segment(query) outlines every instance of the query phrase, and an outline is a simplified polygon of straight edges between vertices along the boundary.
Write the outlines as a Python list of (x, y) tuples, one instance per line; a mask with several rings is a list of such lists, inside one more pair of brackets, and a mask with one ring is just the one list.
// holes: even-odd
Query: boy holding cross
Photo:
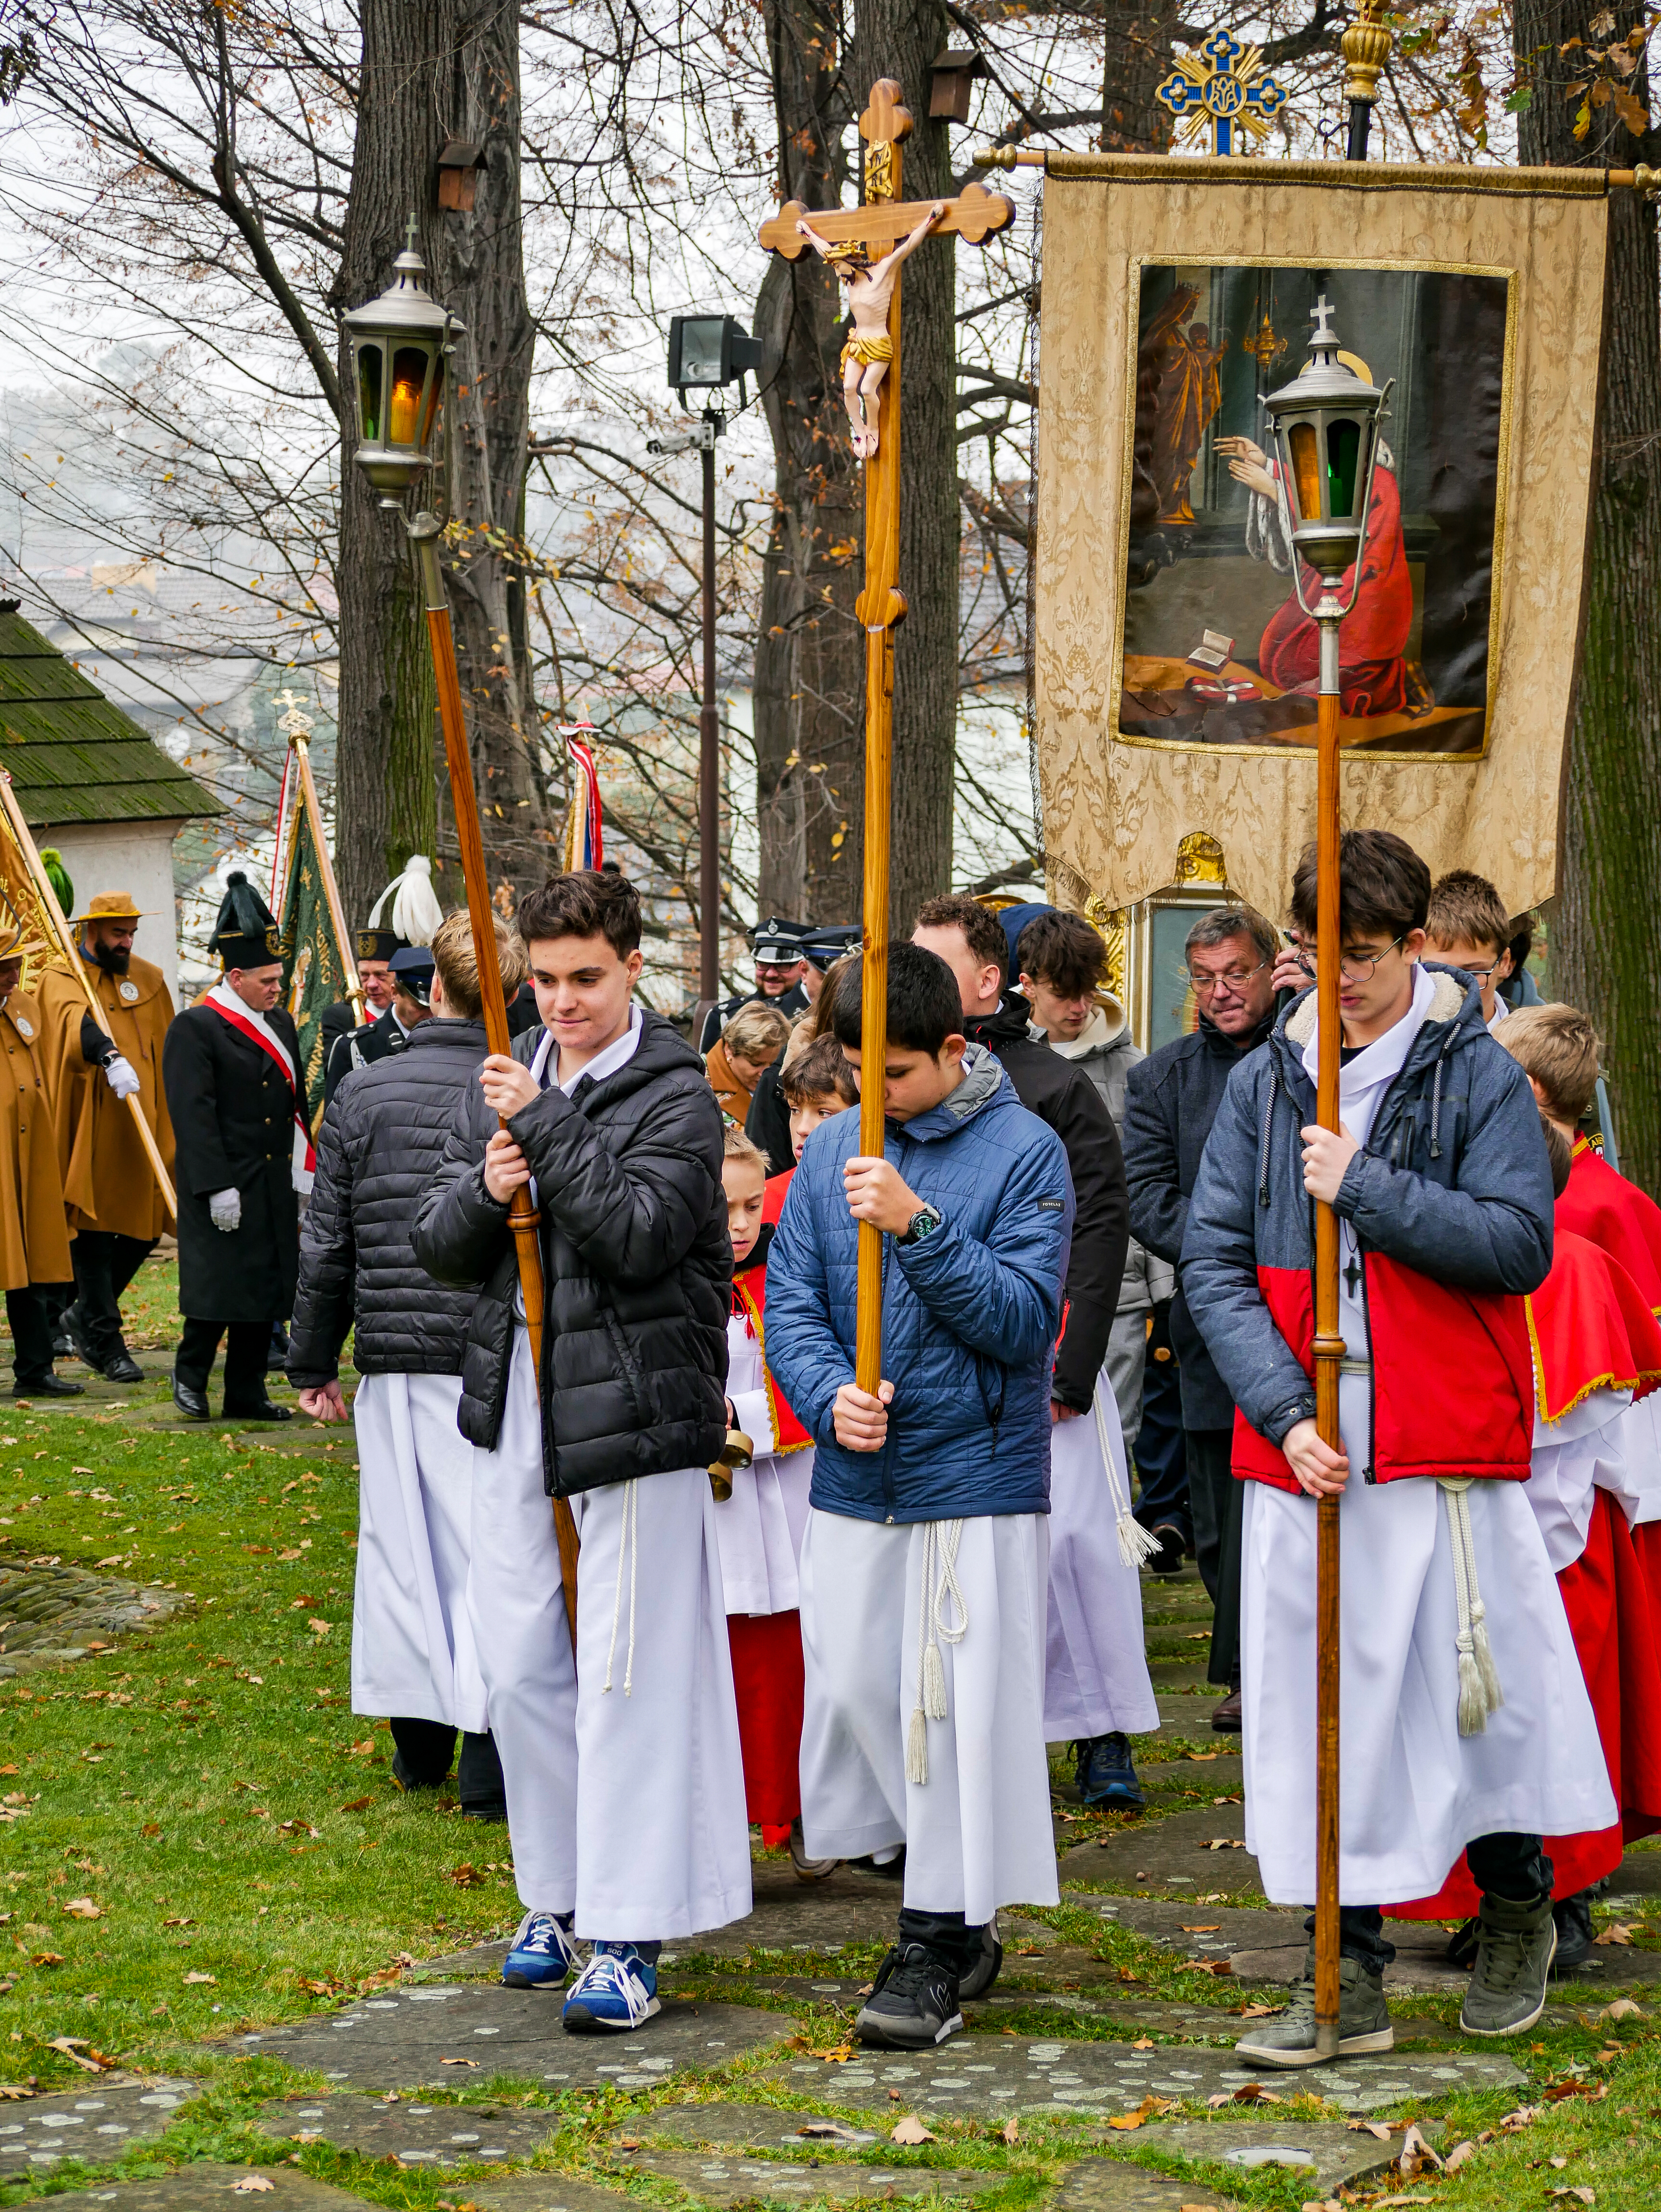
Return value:
[[(1434, 1894), (1463, 1850), (1482, 1893), (1477, 1955), (1461, 2020), (1469, 2034), (1515, 2034), (1540, 2017), (1553, 1954), (1552, 1870), (1541, 1837), (1608, 1826), (1617, 1815), (1562, 1602), (1523, 1483), (1530, 1474), (1535, 1393), (1524, 1297), (1545, 1279), (1552, 1254), (1552, 1179), (1537, 1114), (1522, 1073), (1488, 1034), (1477, 987), (1422, 958), (1430, 872), (1401, 838), (1383, 831), (1343, 833), (1340, 944), (1317, 945), (1315, 848), (1298, 864), (1292, 907), (1306, 951), (1341, 962), (1341, 1133), (1316, 1125), (1317, 994), (1305, 990), (1230, 1079), (1190, 1202), (1181, 1263), (1183, 1294), (1237, 1407), (1233, 1472), (1246, 1482), (1241, 1604), (1248, 1840), (1272, 1899), (1307, 1902), (1315, 1890), (1316, 1498), (1342, 1499), (1341, 2056), (1390, 2049), (1380, 1904)], [(1323, 1443), (1314, 1419), (1311, 1197), (1331, 1204), (1340, 1227), (1341, 1449)], [(1299, 2069), (1317, 2063), (1312, 1955), (1288, 2011), (1248, 2034), (1237, 2048), (1255, 2064)]]

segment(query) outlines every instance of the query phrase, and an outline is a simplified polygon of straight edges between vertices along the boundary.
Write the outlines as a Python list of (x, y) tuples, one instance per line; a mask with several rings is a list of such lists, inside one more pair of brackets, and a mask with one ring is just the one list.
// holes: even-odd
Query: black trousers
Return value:
[(982, 1932), (980, 1925), (968, 1925), (962, 1912), (934, 1912), (904, 1905), (898, 1915), (899, 1942), (921, 1942), (949, 1963), (959, 1978), (967, 1972), (980, 1952)]
[(1214, 1603), (1214, 1628), (1208, 1669), (1208, 1680), (1236, 1691), (1240, 1686), (1239, 1630), (1241, 1565), (1244, 1485), (1234, 1480), (1231, 1468), (1232, 1430), (1222, 1428), (1187, 1430), (1185, 1440), (1196, 1563), (1203, 1583)]
[(1154, 1306), (1144, 1372), (1141, 1423), (1132, 1450), (1139, 1489), (1135, 1517), (1144, 1528), (1176, 1528), (1187, 1543), (1194, 1538), (1181, 1413), (1179, 1371), (1169, 1336), (1170, 1301)]
[[(394, 1743), (411, 1782), (417, 1786), (438, 1786), (447, 1779), (455, 1750), (456, 1730), (451, 1725), (423, 1718), (393, 1716), (389, 1723)], [(457, 1774), (458, 1796), (464, 1808), (505, 1807), (505, 1786), (498, 1753), (491, 1735), (463, 1731)]]
[(14, 1346), (14, 1375), (19, 1386), (34, 1385), (52, 1373), (53, 1324), (40, 1286), (30, 1286), (6, 1291), (5, 1302), (8, 1323)]
[(182, 1384), (205, 1393), (222, 1334), (227, 1339), (224, 1373), (224, 1410), (228, 1413), (246, 1409), (265, 1401), (271, 1328), (270, 1321), (225, 1324), (186, 1316), (174, 1362), (174, 1375)]
[[(1498, 1832), (1471, 1840), (1466, 1846), (1466, 1860), (1475, 1884), (1482, 1893), (1515, 1902), (1531, 1903), (1550, 1894), (1554, 1881), (1553, 1863), (1543, 1852), (1541, 1836), (1511, 1832)], [(1378, 1907), (1340, 1906), (1340, 1955), (1354, 1958), (1379, 1970), (1396, 1958), (1396, 1948), (1383, 1936), (1383, 1914)], [(1315, 1923), (1312, 1911), (1305, 1922), (1305, 1932), (1313, 1936)]]
[(81, 1230), (71, 1245), (76, 1287), (73, 1316), (81, 1334), (100, 1365), (125, 1349), (119, 1301), (143, 1262), (155, 1248), (155, 1240), (142, 1240), (115, 1232)]

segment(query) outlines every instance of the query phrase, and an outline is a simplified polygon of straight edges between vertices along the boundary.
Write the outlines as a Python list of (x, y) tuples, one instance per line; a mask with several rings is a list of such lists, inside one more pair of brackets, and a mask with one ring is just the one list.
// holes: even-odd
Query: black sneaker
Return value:
[(974, 1959), (958, 1979), (959, 2003), (984, 1997), (995, 1982), (1002, 1963), (1003, 1951), (996, 1913), (991, 1921), (974, 1932), (980, 1941)]
[(1557, 1934), (1557, 1945), (1552, 1969), (1557, 1974), (1575, 1969), (1590, 1958), (1593, 1947), (1593, 1931), (1589, 1893), (1584, 1891), (1553, 1903), (1553, 1915)]
[(879, 1863), (869, 1855), (855, 1856), (846, 1862), (849, 1868), (888, 1881), (904, 1881), (906, 1862), (906, 1848), (903, 1844), (893, 1856)]
[(1141, 1812), (1147, 1801), (1135, 1769), (1129, 1739), (1123, 1732), (1115, 1731), (1096, 1738), (1080, 1741), (1075, 1746), (1075, 1778), (1080, 1800), (1086, 1806)]
[(879, 1969), (872, 1992), (856, 2018), (854, 2033), (863, 2044), (900, 2049), (933, 2048), (963, 2029), (957, 1978), (949, 1966), (923, 1944), (913, 1942), (890, 1948)]

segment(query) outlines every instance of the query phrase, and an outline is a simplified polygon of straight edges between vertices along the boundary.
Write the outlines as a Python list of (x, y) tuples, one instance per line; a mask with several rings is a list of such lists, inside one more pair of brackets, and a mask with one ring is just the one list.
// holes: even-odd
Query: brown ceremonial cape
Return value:
[[(60, 1170), (71, 1228), (84, 1227), (151, 1242), (168, 1229), (171, 1222), (128, 1106), (116, 1097), (101, 1070), (88, 1066), (80, 1050), (81, 1022), (87, 1004), (77, 979), (59, 969), (48, 969), (40, 976), (39, 994), (54, 1104)], [(82, 963), (118, 1047), (141, 1080), (138, 1100), (171, 1174), (174, 1152), (173, 1134), (161, 1079), (161, 1048), (174, 1010), (161, 969), (134, 956), (126, 976), (116, 978), (88, 962)]]
[(0, 1037), (8, 1065), (0, 1077), (0, 1286), (9, 1291), (33, 1283), (67, 1283), (71, 1278), (70, 1241), (52, 1118), (47, 1056), (42, 1047), (42, 1018), (34, 1000), (20, 989), (13, 991), (0, 1013)]

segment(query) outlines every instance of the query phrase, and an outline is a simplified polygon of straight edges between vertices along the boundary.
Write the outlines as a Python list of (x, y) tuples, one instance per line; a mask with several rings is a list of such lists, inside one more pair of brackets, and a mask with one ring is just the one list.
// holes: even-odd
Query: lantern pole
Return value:
[[(1318, 641), (1317, 847), (1317, 1124), (1336, 1135), (1340, 1130), (1342, 918), (1340, 787), (1341, 714), (1340, 629), (1359, 592), (1381, 422), (1394, 380), (1376, 391), (1336, 360), (1337, 339), (1328, 325), (1332, 310), (1323, 293), (1315, 308), (1314, 356), (1298, 378), (1267, 399), (1280, 456), (1281, 514), (1292, 543), (1294, 591), (1300, 608), (1317, 625)], [(1317, 2058), (1336, 2057), (1340, 2048), (1341, 1674), (1341, 1497), (1317, 1500), (1315, 2030)], [(1334, 1452), (1342, 1452), (1340, 1377), (1348, 1347), (1340, 1327), (1338, 1218), (1328, 1202), (1315, 1206), (1314, 1354), (1317, 1434)], [(1340, 416), (1367, 424), (1365, 470), (1351, 469), (1346, 513), (1334, 514), (1340, 475), (1328, 436)], [(1305, 559), (1318, 572), (1322, 586), (1313, 606), (1307, 602), (1301, 564)], [(1339, 594), (1346, 570), (1351, 577), (1347, 597)]]

